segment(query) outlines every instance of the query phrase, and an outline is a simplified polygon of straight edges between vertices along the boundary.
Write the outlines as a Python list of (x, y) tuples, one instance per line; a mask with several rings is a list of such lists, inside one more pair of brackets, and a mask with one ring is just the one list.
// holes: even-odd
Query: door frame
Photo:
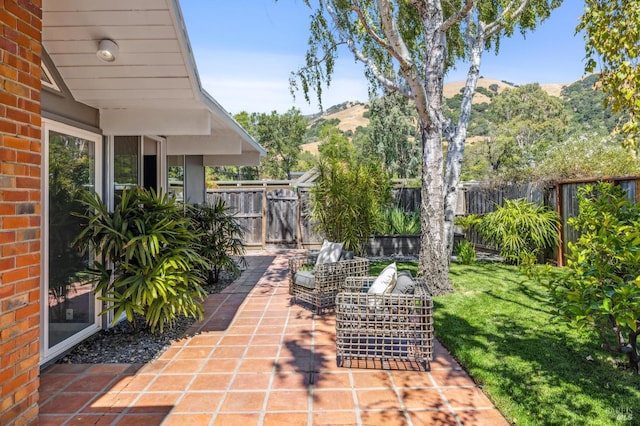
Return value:
[(49, 247), (48, 243), (49, 231), (49, 132), (53, 131), (84, 139), (94, 143), (95, 189), (102, 197), (104, 195), (103, 178), (103, 140), (102, 135), (48, 119), (42, 117), (42, 154), (41, 203), (42, 207), (41, 216), (42, 220), (41, 227), (41, 256), (40, 311), (41, 316), (40, 327), (40, 365), (46, 363), (54, 359), (76, 344), (87, 338), (101, 329), (99, 314), (101, 310), (101, 303), (94, 294), (94, 323), (49, 349), (49, 312), (48, 308), (49, 280)]

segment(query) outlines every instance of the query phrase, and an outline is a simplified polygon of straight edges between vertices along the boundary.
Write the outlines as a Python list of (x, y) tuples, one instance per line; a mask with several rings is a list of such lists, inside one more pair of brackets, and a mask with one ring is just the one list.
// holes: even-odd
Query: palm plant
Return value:
[(244, 256), (245, 252), (243, 238), (245, 230), (222, 198), (218, 198), (213, 204), (196, 205), (187, 207), (187, 215), (191, 220), (198, 236), (196, 242), (200, 253), (207, 261), (207, 279), (211, 284), (219, 281), (220, 272), (225, 269), (235, 276), (239, 274), (240, 270), (239, 266), (246, 266)]
[(418, 235), (420, 232), (420, 219), (419, 212), (410, 212), (397, 207), (390, 207), (383, 209), (380, 223), (375, 232), (382, 235)]
[(505, 200), (504, 206), (499, 207), (493, 212), (486, 214), (477, 227), (480, 234), (487, 242), (499, 247), (500, 255), (512, 263), (520, 264), (533, 262), (547, 248), (552, 247), (558, 244), (558, 225), (559, 219), (557, 213), (543, 206), (535, 204), (522, 199)]
[(114, 310), (114, 323), (124, 314), (135, 325), (135, 314), (143, 315), (152, 332), (158, 327), (162, 332), (164, 325), (172, 325), (180, 315), (202, 318), (203, 309), (199, 301), (205, 294), (202, 288), (203, 278), (196, 272), (207, 266), (207, 262), (193, 246), (194, 233), (188, 218), (184, 218), (182, 206), (166, 194), (158, 193), (140, 188), (124, 189), (119, 203), (111, 213), (96, 193), (86, 193), (82, 200), (87, 212), (78, 215), (84, 222), (84, 228), (73, 243), (83, 250), (94, 249), (100, 258), (95, 261), (91, 270), (96, 291), (101, 293), (99, 299), (107, 304), (101, 315)]

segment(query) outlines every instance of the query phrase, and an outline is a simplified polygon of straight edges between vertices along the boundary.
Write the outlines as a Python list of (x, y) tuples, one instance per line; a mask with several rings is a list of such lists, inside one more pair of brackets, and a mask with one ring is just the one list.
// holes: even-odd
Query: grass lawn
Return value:
[[(511, 423), (519, 425), (605, 425), (640, 424), (640, 376), (617, 369), (609, 353), (600, 350), (596, 335), (569, 329), (565, 324), (553, 322), (545, 288), (529, 280), (514, 267), (495, 263), (478, 263), (470, 266), (452, 263), (450, 274), (456, 293), (435, 298), (434, 309), (436, 336), (462, 365)], [(376, 262), (372, 266), (372, 273), (378, 273), (387, 263)], [(416, 269), (416, 263), (399, 263), (399, 269)]]

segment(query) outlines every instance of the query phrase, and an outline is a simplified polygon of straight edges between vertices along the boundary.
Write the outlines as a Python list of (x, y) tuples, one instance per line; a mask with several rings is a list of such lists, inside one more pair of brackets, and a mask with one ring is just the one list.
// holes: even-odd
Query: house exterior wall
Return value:
[(41, 0), (4, 0), (4, 6), (0, 11), (0, 199), (0, 425), (19, 425), (36, 423), (38, 414), (40, 293), (41, 158), (40, 75), (42, 17)]
[(101, 134), (98, 110), (75, 100), (47, 53), (43, 49), (42, 56), (42, 61), (46, 66), (61, 91), (59, 93), (54, 90), (47, 87), (42, 87), (41, 98), (41, 103), (42, 117), (85, 130)]

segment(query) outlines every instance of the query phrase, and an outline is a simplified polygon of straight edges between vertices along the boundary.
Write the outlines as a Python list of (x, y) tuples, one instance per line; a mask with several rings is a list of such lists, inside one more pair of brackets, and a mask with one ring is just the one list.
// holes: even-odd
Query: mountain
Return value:
[[(368, 109), (368, 103), (354, 102), (349, 101), (341, 104), (335, 105), (327, 109), (321, 114), (316, 114), (310, 118), (309, 129), (317, 128), (322, 123), (326, 121), (335, 122), (338, 129), (348, 134), (352, 134), (359, 126), (366, 127), (369, 121), (365, 113)], [(473, 100), (473, 104), (490, 103), (492, 99), (486, 94), (489, 92), (500, 93), (506, 89), (518, 87), (511, 82), (489, 78), (480, 77), (478, 81), (476, 93)], [(461, 92), (465, 85), (464, 81), (444, 83), (443, 94), (445, 98), (452, 98)], [(540, 84), (541, 88), (551, 96), (560, 97), (562, 89), (574, 83), (557, 83), (555, 84)], [(314, 140), (315, 133), (312, 131), (308, 138), (313, 141), (302, 146), (303, 151), (307, 151), (317, 154), (317, 148), (318, 142)]]

